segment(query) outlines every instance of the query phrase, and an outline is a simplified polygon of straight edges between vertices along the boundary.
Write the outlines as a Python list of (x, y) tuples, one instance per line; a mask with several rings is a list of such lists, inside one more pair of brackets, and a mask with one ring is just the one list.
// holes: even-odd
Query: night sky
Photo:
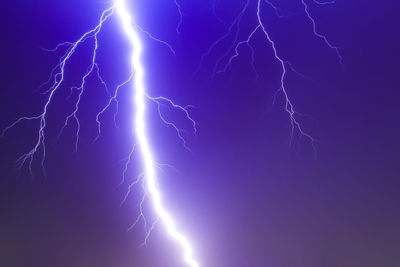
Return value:
[[(176, 169), (165, 167), (159, 171), (159, 180), (166, 206), (171, 211), (181, 231), (188, 236), (201, 267), (400, 267), (400, 137), (399, 86), (400, 38), (398, 34), (400, 6), (396, 1), (338, 0), (336, 4), (318, 6), (307, 0), (318, 27), (343, 54), (343, 67), (339, 62), (336, 53), (315, 36), (299, 0), (271, 1), (281, 8), (279, 19), (269, 5), (264, 4), (261, 15), (280, 55), (306, 77), (288, 71), (287, 89), (304, 130), (315, 138), (315, 154), (308, 139), (295, 134), (291, 141), (290, 122), (281, 93), (274, 96), (279, 86), (280, 66), (273, 57), (271, 46), (260, 32), (251, 40), (255, 50), (255, 73), (252, 67), (250, 50), (245, 46), (239, 49), (240, 55), (228, 70), (213, 77), (212, 73), (216, 63), (228, 50), (233, 40), (233, 34), (214, 48), (199, 67), (201, 57), (215, 40), (222, 37), (246, 1), (240, 0), (218, 0), (213, 13), (212, 1), (181, 0), (183, 19), (179, 36), (175, 30), (179, 16), (173, 1), (149, 0), (132, 1), (132, 9), (138, 24), (155, 36), (170, 43), (176, 52), (175, 56), (164, 46), (143, 35), (147, 90), (151, 96), (164, 95), (183, 105), (194, 105), (190, 110), (199, 127), (196, 136), (182, 114), (162, 106), (164, 115), (186, 130), (183, 134), (192, 153), (184, 149), (174, 130), (159, 121), (156, 104), (149, 102), (148, 127), (157, 162), (173, 165)], [(50, 106), (46, 134), (46, 178), (41, 174), (40, 155), (34, 159), (32, 177), (25, 166), (19, 174), (15, 160), (30, 150), (37, 138), (38, 121), (25, 122), (10, 130), (0, 141), (0, 267), (184, 267), (179, 248), (166, 234), (162, 226), (156, 227), (146, 247), (140, 246), (146, 235), (141, 223), (127, 233), (127, 228), (135, 221), (141, 196), (141, 186), (134, 189), (125, 203), (120, 206), (129, 184), (140, 172), (140, 153), (134, 154), (125, 183), (119, 186), (125, 161), (134, 142), (131, 86), (121, 88), (117, 130), (113, 123), (114, 107), (102, 117), (102, 135), (93, 143), (97, 133), (95, 116), (107, 101), (106, 91), (94, 76), (90, 78), (78, 113), (82, 126), (77, 153), (73, 153), (76, 125), (72, 122), (58, 139), (58, 134), (67, 114), (72, 111), (77, 92), (68, 97), (70, 87), (76, 85), (89, 63), (93, 40), (86, 40), (65, 70), (68, 77)], [(110, 1), (87, 1), (22, 0), (2, 2), (1, 30), (2, 34), (1, 51), (0, 128), (2, 129), (20, 117), (39, 114), (46, 99), (46, 86), (40, 88), (63, 53), (63, 49), (49, 53), (41, 48), (53, 48), (60, 42), (77, 40), (82, 34), (96, 24), (103, 9), (110, 5)], [(112, 90), (129, 76), (129, 47), (116, 18), (111, 18), (99, 36), (98, 62), (102, 76)], [(251, 1), (240, 25), (239, 40), (244, 40), (256, 24), (256, 1)], [(154, 216), (148, 201), (144, 206), (150, 223)]]

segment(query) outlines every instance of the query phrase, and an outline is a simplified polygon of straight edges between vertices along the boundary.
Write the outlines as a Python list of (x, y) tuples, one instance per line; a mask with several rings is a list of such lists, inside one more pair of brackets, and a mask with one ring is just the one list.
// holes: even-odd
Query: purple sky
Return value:
[[(244, 47), (230, 70), (211, 79), (216, 60), (229, 49), (229, 38), (207, 56), (200, 70), (196, 72), (201, 56), (217, 38), (223, 35), (245, 1), (233, 0), (217, 0), (216, 17), (212, 11), (212, 1), (180, 1), (184, 15), (180, 36), (174, 32), (179, 16), (172, 1), (139, 0), (131, 7), (143, 28), (171, 44), (177, 52), (175, 57), (165, 47), (143, 36), (145, 47), (146, 82), (150, 95), (165, 95), (184, 105), (193, 104), (192, 114), (198, 124), (198, 136), (190, 135), (190, 125), (178, 114), (165, 110), (166, 114), (184, 128), (192, 155), (185, 150), (173, 130), (159, 122), (155, 106), (150, 104), (149, 127), (157, 161), (174, 165), (178, 171), (166, 169), (161, 173), (160, 182), (166, 204), (193, 245), (196, 257), (203, 267), (392, 267), (400, 266), (400, 186), (398, 162), (400, 158), (398, 93), (399, 52), (400, 38), (397, 33), (400, 5), (394, 1), (385, 5), (368, 1), (337, 1), (336, 5), (309, 6), (320, 31), (327, 35), (331, 42), (342, 49), (344, 69), (338, 62), (335, 52), (313, 35), (311, 25), (302, 10), (301, 1), (277, 1), (284, 17), (280, 19), (266, 5), (262, 13), (265, 23), (282, 57), (289, 61), (309, 79), (305, 79), (290, 72), (287, 77), (287, 88), (296, 109), (305, 116), (298, 117), (305, 130), (316, 138), (316, 160), (307, 139), (290, 138), (290, 122), (280, 93), (272, 107), (273, 94), (279, 86), (280, 70), (263, 35), (258, 33), (253, 40), (258, 80), (251, 66), (249, 50)], [(25, 168), (19, 177), (13, 162), (31, 147), (36, 138), (37, 123), (24, 123), (8, 132), (0, 141), (0, 265), (10, 267), (183, 267), (179, 249), (159, 226), (153, 233), (146, 248), (140, 247), (145, 233), (142, 224), (126, 233), (137, 215), (140, 190), (133, 192), (123, 206), (119, 205), (128, 187), (128, 182), (119, 187), (125, 157), (134, 141), (132, 134), (131, 92), (128, 87), (121, 91), (118, 121), (120, 131), (114, 128), (111, 111), (104, 116), (102, 137), (93, 144), (96, 133), (95, 115), (106, 101), (106, 92), (95, 79), (90, 79), (79, 115), (83, 124), (78, 153), (73, 153), (73, 123), (57, 141), (57, 135), (72, 102), (67, 100), (70, 88), (86, 68), (92, 43), (87, 40), (67, 69), (69, 77), (50, 109), (47, 145), (46, 180), (40, 175), (39, 161), (34, 162), (35, 177), (31, 177)], [(5, 127), (19, 117), (39, 113), (46, 98), (39, 89), (62, 54), (42, 51), (41, 47), (52, 48), (59, 42), (75, 40), (97, 22), (102, 9), (108, 5), (105, 1), (23, 1), (3, 3), (1, 56), (0, 127)], [(99, 63), (104, 78), (112, 89), (129, 75), (127, 61), (128, 47), (115, 19), (109, 22), (100, 36)], [(243, 40), (255, 24), (256, 2), (252, 1), (240, 27), (239, 39)], [(129, 180), (141, 171), (138, 159), (129, 168)], [(144, 207), (150, 219), (154, 215), (148, 202)]]

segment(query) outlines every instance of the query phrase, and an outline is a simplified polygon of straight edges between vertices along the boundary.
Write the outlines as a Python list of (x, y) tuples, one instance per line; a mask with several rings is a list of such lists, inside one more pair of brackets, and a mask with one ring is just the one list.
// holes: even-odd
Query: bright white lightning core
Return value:
[(179, 242), (184, 252), (184, 259), (187, 264), (192, 267), (198, 267), (199, 265), (194, 259), (192, 255), (192, 250), (185, 236), (178, 232), (171, 216), (165, 209), (162, 204), (161, 194), (157, 187), (156, 170), (156, 163), (153, 158), (148, 138), (146, 132), (145, 114), (146, 106), (146, 94), (144, 80), (144, 70), (141, 61), (141, 56), (142, 46), (138, 34), (133, 27), (133, 19), (126, 6), (125, 0), (115, 0), (115, 6), (125, 32), (132, 46), (133, 53), (132, 54), (131, 62), (134, 74), (134, 88), (135, 92), (134, 97), (135, 109), (135, 119), (134, 123), (135, 127), (135, 131), (145, 167), (144, 177), (147, 190), (150, 196), (155, 210), (160, 220), (164, 225), (167, 231), (173, 238)]

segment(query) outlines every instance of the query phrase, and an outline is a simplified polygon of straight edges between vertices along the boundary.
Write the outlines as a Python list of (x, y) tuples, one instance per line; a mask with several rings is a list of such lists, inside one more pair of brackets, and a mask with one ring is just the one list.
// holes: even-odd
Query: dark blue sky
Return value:
[[(192, 113), (198, 124), (198, 135), (190, 134), (190, 125), (178, 114), (165, 110), (167, 116), (186, 129), (185, 136), (193, 153), (184, 150), (174, 131), (162, 124), (155, 114), (156, 106), (149, 104), (151, 137), (157, 161), (174, 165), (179, 172), (166, 168), (161, 174), (160, 183), (166, 204), (194, 246), (196, 257), (204, 267), (394, 267), (400, 265), (400, 229), (399, 135), (398, 84), (400, 38), (398, 34), (400, 5), (394, 1), (338, 1), (335, 5), (317, 6), (310, 3), (310, 10), (316, 19), (319, 31), (327, 35), (331, 42), (342, 49), (344, 69), (338, 62), (335, 52), (313, 35), (311, 25), (303, 12), (300, 1), (276, 1), (285, 16), (279, 20), (267, 5), (263, 8), (262, 16), (280, 54), (309, 79), (304, 79), (290, 72), (287, 77), (287, 90), (297, 110), (306, 115), (298, 117), (307, 132), (316, 138), (316, 160), (308, 140), (296, 137), (290, 143), (290, 120), (284, 111), (282, 95), (278, 94), (274, 106), (271, 101), (279, 84), (280, 69), (273, 57), (271, 47), (261, 33), (254, 37), (256, 76), (251, 66), (249, 50), (243, 48), (230, 70), (211, 79), (211, 74), (216, 62), (229, 46), (229, 38), (209, 54), (201, 68), (196, 72), (202, 55), (216, 39), (223, 35), (245, 1), (220, 0), (216, 6), (217, 18), (212, 11), (212, 1), (180, 1), (184, 15), (180, 36), (175, 31), (179, 16), (172, 1), (140, 0), (132, 6), (142, 27), (171, 44), (177, 52), (175, 57), (165, 47), (143, 36), (145, 47), (146, 82), (150, 95), (165, 95), (184, 105), (193, 104)], [(39, 163), (34, 161), (34, 178), (24, 169), (19, 177), (14, 161), (29, 149), (36, 138), (37, 124), (29, 122), (12, 129), (0, 142), (0, 265), (11, 267), (57, 266), (62, 267), (183, 267), (178, 249), (159, 226), (153, 233), (146, 249), (139, 247), (145, 236), (142, 224), (126, 233), (138, 211), (139, 189), (132, 193), (125, 205), (119, 206), (129, 184), (118, 187), (123, 167), (122, 159), (126, 157), (134, 140), (132, 136), (131, 92), (128, 87), (121, 91), (118, 121), (120, 132), (113, 127), (111, 111), (104, 117), (102, 137), (92, 145), (96, 132), (95, 116), (106, 100), (106, 93), (97, 80), (90, 79), (79, 114), (83, 125), (78, 153), (73, 153), (74, 123), (67, 129), (58, 141), (56, 137), (73, 102), (65, 100), (69, 90), (86, 68), (92, 43), (87, 40), (67, 69), (70, 76), (50, 107), (47, 141), (46, 180), (40, 175)], [(35, 1), (3, 2), (1, 56), (0, 127), (5, 127), (19, 117), (40, 113), (45, 97), (39, 89), (62, 54), (45, 52), (40, 47), (52, 48), (59, 42), (75, 40), (96, 23), (102, 10), (109, 4), (103, 1)], [(130, 51), (115, 19), (109, 22), (100, 36), (99, 61), (103, 77), (112, 89), (130, 74), (126, 56)], [(239, 39), (243, 40), (256, 22), (256, 2), (252, 0), (240, 26)], [(141, 171), (137, 159), (129, 170), (129, 180)], [(151, 206), (146, 204), (146, 213), (152, 218)]]

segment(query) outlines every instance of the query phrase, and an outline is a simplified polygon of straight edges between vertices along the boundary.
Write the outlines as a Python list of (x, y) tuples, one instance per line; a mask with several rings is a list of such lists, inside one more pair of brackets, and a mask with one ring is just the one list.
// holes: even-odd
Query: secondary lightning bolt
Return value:
[(183, 22), (183, 16), (182, 9), (180, 3), (176, 0), (174, 0), (174, 2), (177, 8), (177, 10), (179, 14), (179, 18), (178, 23), (176, 27), (176, 31), (179, 35), (181, 31), (181, 27)]
[[(245, 0), (243, 7), (239, 13), (229, 26), (225, 34), (211, 44), (209, 48), (201, 57), (199, 66), (196, 73), (199, 71), (206, 57), (211, 54), (214, 48), (233, 34), (233, 39), (230, 45), (222, 56), (217, 59), (214, 66), (212, 77), (218, 74), (225, 72), (230, 69), (233, 63), (239, 56), (239, 48), (245, 45), (251, 51), (251, 66), (258, 77), (257, 71), (254, 64), (255, 60), (255, 51), (251, 43), (251, 41), (258, 32), (262, 32), (272, 49), (274, 57), (279, 64), (282, 71), (280, 77), (280, 86), (278, 90), (274, 95), (273, 105), (278, 92), (282, 92), (285, 102), (285, 110), (289, 116), (291, 125), (290, 140), (292, 140), (296, 130), (302, 136), (309, 140), (314, 151), (316, 154), (315, 143), (315, 139), (308, 133), (304, 129), (296, 117), (303, 115), (296, 111), (293, 103), (289, 96), (286, 86), (286, 77), (289, 70), (303, 78), (310, 79), (294, 68), (290, 61), (284, 59), (280, 56), (275, 42), (271, 37), (264, 24), (260, 13), (261, 13), (262, 4), (264, 3), (274, 10), (278, 18), (283, 18), (281, 11), (275, 4), (268, 0), (257, 0), (257, 4), (256, 13), (257, 23), (244, 41), (238, 41), (240, 25), (242, 18), (249, 8), (250, 0)], [(326, 36), (318, 32), (315, 20), (310, 13), (306, 0), (299, 0), (302, 6), (307, 18), (311, 22), (314, 35), (324, 41), (327, 46), (335, 51), (339, 59), (340, 64), (343, 66), (343, 60), (338, 47), (333, 45)], [(317, 0), (310, 0), (317, 5), (326, 5), (335, 4), (334, 0), (325, 2)], [(226, 61), (226, 63), (220, 68), (221, 63), (231, 54), (232, 54)], [(216, 3), (217, 2), (213, 1), (213, 11)]]
[(239, 34), (240, 24), (242, 20), (243, 16), (247, 9), (250, 3), (250, 0), (246, 0), (246, 1), (243, 7), (239, 13), (229, 26), (227, 32), (217, 40), (211, 44), (211, 45), (207, 51), (201, 56), (200, 63), (195, 73), (197, 73), (200, 69), (201, 68), (204, 61), (207, 56), (210, 55), (214, 48), (218, 45), (224, 40), (228, 38), (233, 32), (234, 34), (234, 40), (231, 45), (230, 49), (227, 50), (225, 54), (218, 58), (217, 62), (213, 70), (212, 76), (214, 77), (217, 73), (217, 69), (220, 63), (230, 52), (234, 47), (234, 46), (237, 41)]
[(46, 158), (45, 136), (44, 132), (46, 127), (46, 119), (49, 105), (51, 104), (55, 94), (62, 84), (65, 76), (65, 67), (68, 61), (74, 53), (79, 44), (80, 44), (88, 38), (94, 37), (95, 41), (95, 47), (91, 66), (84, 76), (83, 76), (81, 85), (76, 89), (80, 90), (77, 103), (73, 112), (68, 117), (66, 121), (67, 125), (69, 118), (73, 117), (77, 122), (76, 149), (79, 136), (80, 125), (76, 115), (79, 102), (84, 90), (86, 79), (92, 72), (95, 66), (95, 60), (97, 48), (97, 36), (100, 31), (103, 24), (113, 13), (113, 7), (107, 9), (102, 13), (99, 24), (93, 29), (81, 36), (76, 42), (72, 43), (67, 42), (60, 45), (70, 45), (66, 53), (61, 59), (60, 63), (54, 68), (59, 70), (54, 76), (54, 82), (48, 91), (48, 97), (43, 109), (43, 111), (40, 115), (31, 117), (22, 117), (3, 130), (3, 135), (10, 129), (22, 121), (27, 120), (39, 120), (39, 128), (37, 141), (34, 147), (27, 153), (21, 156), (17, 161), (18, 167), (20, 168), (29, 160), (28, 168), (32, 176), (33, 175), (32, 168), (32, 163), (35, 155), (40, 148), (42, 151), (41, 165), (43, 173), (46, 174), (44, 166), (45, 156)]
[(274, 55), (276, 59), (279, 63), (281, 65), (282, 71), (280, 79), (280, 89), (284, 95), (285, 101), (285, 111), (289, 114), (291, 126), (291, 134), (290, 136), (292, 140), (294, 134), (294, 130), (297, 129), (301, 135), (307, 137), (310, 141), (315, 153), (314, 139), (312, 136), (304, 131), (295, 116), (296, 112), (287, 92), (285, 83), (285, 79), (287, 72), (285, 61), (280, 57), (277, 51), (275, 42), (271, 38), (263, 23), (260, 15), (261, 9), (261, 0), (258, 0), (257, 9), (257, 14), (258, 26), (260, 26), (266, 38), (270, 44), (272, 48)]
[[(316, 23), (314, 19), (311, 15), (309, 11), (309, 8), (307, 3), (305, 0), (301, 0), (301, 2), (304, 8), (304, 12), (305, 12), (308, 18), (311, 22), (313, 27), (313, 32), (315, 35), (323, 40), (327, 46), (335, 51), (339, 59), (341, 65), (343, 66), (343, 59), (339, 50), (339, 47), (332, 45), (326, 36), (318, 32), (316, 28), (317, 28)], [(313, 0), (313, 2), (320, 5), (325, 5), (332, 4), (336, 3), (334, 1), (324, 2)]]

